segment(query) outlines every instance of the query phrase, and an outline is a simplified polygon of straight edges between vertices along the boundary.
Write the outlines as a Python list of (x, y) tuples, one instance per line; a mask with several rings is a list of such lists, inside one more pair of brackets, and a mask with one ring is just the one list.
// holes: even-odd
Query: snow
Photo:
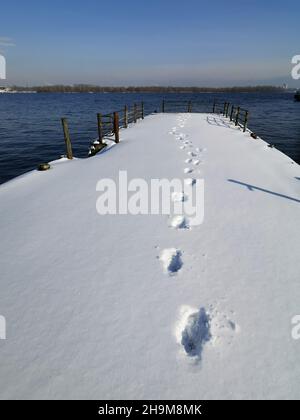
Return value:
[[(260, 139), (255, 140), (220, 117), (208, 114), (157, 114), (121, 132), (121, 141), (92, 158), (51, 162), (51, 170), (44, 172), (34, 171), (0, 186), (0, 314), (6, 319), (6, 340), (0, 340), (0, 398), (97, 399), (251, 399), (300, 398), (300, 342), (292, 338), (292, 319), (300, 312), (299, 261), (300, 237), (299, 233), (300, 177), (299, 165)], [(205, 216), (203, 224), (189, 227), (188, 221), (171, 215), (100, 215), (96, 212), (97, 182), (104, 178), (118, 179), (119, 170), (127, 170), (130, 178), (157, 179), (188, 178), (187, 184), (194, 184), (198, 177), (205, 179)], [(185, 175), (188, 160), (188, 167), (193, 172)]]

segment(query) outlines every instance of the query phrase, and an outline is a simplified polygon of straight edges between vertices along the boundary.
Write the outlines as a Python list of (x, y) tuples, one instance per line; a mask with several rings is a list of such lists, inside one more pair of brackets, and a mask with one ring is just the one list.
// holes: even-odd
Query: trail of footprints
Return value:
[[(195, 148), (192, 141), (190, 140), (188, 135), (182, 132), (178, 132), (178, 127), (173, 127), (170, 133), (180, 144), (179, 148), (187, 152), (187, 157), (184, 162), (187, 166), (183, 170), (184, 175), (191, 176), (183, 181), (186, 186), (191, 186), (195, 185), (196, 179), (192, 176), (196, 173), (200, 174), (200, 170), (198, 168), (200, 164), (205, 163), (200, 158), (199, 154), (205, 151), (205, 149)], [(189, 221), (187, 217), (179, 216), (174, 216), (169, 224), (170, 228), (181, 229), (190, 229)], [(189, 116), (180, 115), (177, 120), (178, 126), (181, 130), (184, 128)], [(183, 196), (183, 201), (185, 200), (184, 193)], [(175, 199), (172, 201), (176, 201)]]
[[(175, 334), (177, 341), (181, 346), (183, 353), (194, 360), (200, 361), (202, 357), (202, 353), (205, 345), (213, 346), (223, 343), (230, 345), (234, 336), (239, 330), (239, 326), (234, 322), (225, 314), (220, 313), (216, 306), (210, 305), (207, 311), (205, 308), (196, 309), (188, 306), (184, 306), (180, 309), (179, 320), (176, 326)], [(185, 133), (179, 132), (177, 127), (173, 127), (170, 133), (180, 144), (179, 149), (188, 153), (184, 162), (186, 166), (183, 170), (184, 174), (192, 177), (183, 180), (185, 185), (192, 186), (196, 183), (196, 179), (192, 176), (195, 172), (200, 173), (199, 166), (204, 164), (203, 153), (206, 152), (206, 148), (193, 147), (193, 143)], [(182, 251), (175, 248), (163, 249), (159, 258), (165, 273), (170, 276), (174, 276), (183, 268)], [(169, 227), (173, 229), (182, 230), (190, 230), (189, 219), (183, 215), (177, 215), (169, 217)], [(175, 192), (172, 196), (173, 203), (186, 201), (185, 192)], [(184, 129), (186, 123), (190, 116), (184, 115), (179, 115), (177, 122), (179, 129)]]

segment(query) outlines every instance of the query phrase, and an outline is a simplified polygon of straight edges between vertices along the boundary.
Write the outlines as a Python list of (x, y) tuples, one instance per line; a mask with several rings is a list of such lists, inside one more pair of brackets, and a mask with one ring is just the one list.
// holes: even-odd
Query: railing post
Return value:
[(240, 107), (238, 107), (237, 110), (235, 122), (235, 126), (237, 126), (239, 122)]
[(190, 100), (188, 103), (188, 113), (191, 113), (192, 111), (192, 103)]
[(119, 143), (119, 117), (118, 112), (114, 112), (114, 129), (115, 139), (115, 143)]
[(226, 119), (228, 117), (229, 107), (230, 107), (230, 103), (227, 103), (226, 112), (225, 117), (226, 115)]
[(213, 113), (215, 113), (216, 106), (216, 102), (214, 100), (213, 107)]
[(234, 109), (234, 105), (232, 105), (230, 116), (230, 121), (233, 121), (233, 115)]
[(246, 132), (247, 128), (248, 121), (249, 117), (249, 112), (247, 111), (246, 110), (244, 123), (244, 127), (243, 131)]
[(134, 123), (138, 122), (137, 121), (137, 106), (135, 102), (134, 107)]
[(144, 118), (144, 102), (142, 102), (141, 105), (141, 116), (143, 120)]
[(66, 146), (67, 158), (71, 160), (72, 158), (73, 160), (73, 155), (71, 141), (69, 133), (68, 125), (67, 120), (66, 118), (63, 118), (61, 119), (64, 133), (64, 137)]
[(226, 113), (227, 102), (224, 103), (223, 114), (225, 117)]
[(127, 128), (128, 128), (128, 109), (127, 105), (125, 105), (124, 110), (124, 127)]
[(102, 121), (102, 117), (101, 113), (97, 113), (97, 119), (98, 131), (99, 143), (102, 143), (103, 138)]
[(165, 113), (165, 100), (163, 100), (162, 103), (162, 113)]

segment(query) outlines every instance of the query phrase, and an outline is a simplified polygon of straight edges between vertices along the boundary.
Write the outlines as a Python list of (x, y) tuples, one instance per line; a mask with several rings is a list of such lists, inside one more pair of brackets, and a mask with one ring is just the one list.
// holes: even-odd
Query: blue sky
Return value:
[(84, 0), (63, 1), (11, 0), (1, 6), (0, 51), (7, 59), (7, 83), (32, 84), (77, 83), (89, 83), (109, 85), (175, 85), (224, 86), (263, 83), (276, 84), (286, 82), (296, 87), (297, 83), (290, 76), (292, 55), (300, 54), (299, 31), (300, 1), (236, 1), (162, 0), (140, 1), (134, 0), (120, 1)]

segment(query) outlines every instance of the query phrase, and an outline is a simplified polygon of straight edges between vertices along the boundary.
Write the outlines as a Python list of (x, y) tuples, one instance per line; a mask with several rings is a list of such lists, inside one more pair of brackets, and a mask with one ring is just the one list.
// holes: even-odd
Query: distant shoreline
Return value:
[(11, 86), (10, 89), (15, 92), (26, 92), (47, 93), (244, 93), (265, 92), (284, 92), (288, 91), (282, 87), (274, 86), (254, 86), (232, 87), (215, 88), (209, 87), (176, 87), (168, 86), (164, 87), (152, 86), (111, 87), (107, 86), (83, 85), (55, 85), (51, 86), (33, 86), (29, 87), (19, 86)]

